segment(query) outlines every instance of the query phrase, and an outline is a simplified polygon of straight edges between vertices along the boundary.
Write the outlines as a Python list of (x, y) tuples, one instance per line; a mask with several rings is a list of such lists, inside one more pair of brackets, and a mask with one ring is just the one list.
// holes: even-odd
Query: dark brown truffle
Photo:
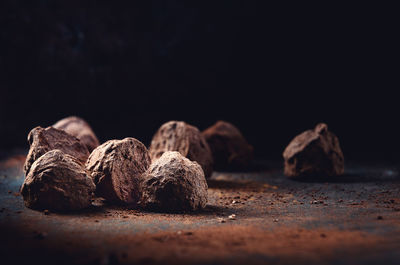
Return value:
[(53, 125), (54, 128), (62, 130), (74, 136), (80, 140), (88, 148), (89, 152), (93, 151), (99, 144), (98, 138), (97, 138), (89, 124), (81, 118), (74, 116), (70, 116), (59, 121)]
[(111, 202), (119, 204), (130, 204), (135, 206), (140, 198), (139, 187), (143, 173), (148, 169), (151, 161), (146, 147), (139, 141), (133, 138), (126, 138), (122, 140), (111, 140), (106, 142), (93, 150), (86, 163), (86, 167), (96, 186), (96, 194)]
[(84, 165), (89, 155), (89, 152), (86, 146), (80, 142), (80, 140), (73, 136), (61, 130), (56, 129), (52, 127), (44, 128), (40, 127), (36, 127), (30, 131), (28, 137), (28, 141), (30, 145), (30, 149), (25, 162), (24, 169), (25, 175), (27, 175), (31, 166), (34, 161), (47, 152), (56, 149), (58, 149), (65, 153), (75, 157), (78, 161)]
[(203, 131), (202, 133), (208, 143), (212, 153), (214, 162), (214, 168), (218, 170), (233, 169), (245, 169), (253, 159), (253, 148), (246, 140), (238, 129), (232, 124), (225, 121), (218, 121), (212, 126)]
[(151, 164), (150, 168), (146, 171), (142, 185), (142, 196), (141, 203), (142, 207), (155, 210), (168, 212), (183, 211), (194, 211), (205, 207), (207, 202), (207, 183), (202, 168), (197, 162), (193, 162), (182, 156), (179, 152), (173, 151), (166, 151), (161, 157)]
[(332, 132), (328, 131), (327, 125), (323, 123), (319, 123), (313, 130), (308, 130), (295, 137), (286, 148), (283, 154), (284, 160), (284, 172), (287, 176), (294, 177), (316, 177), (321, 178), (327, 176), (332, 176), (344, 174), (344, 158), (339, 143), (338, 139)]
[(29, 172), (25, 179), (21, 189), (21, 193), (24, 199), (25, 205), (30, 208), (39, 209), (47, 209), (55, 211), (64, 211), (77, 210), (89, 207), (91, 205), (91, 201), (95, 187), (93, 182), (80, 162), (75, 158), (58, 150), (53, 150), (48, 152), (39, 158), (33, 163)]
[(211, 152), (209, 146), (200, 132), (197, 128), (181, 121), (171, 121), (162, 125), (153, 137), (149, 150), (151, 157), (153, 161), (159, 158), (165, 151), (178, 151), (185, 157), (200, 164), (203, 169), (206, 178), (210, 177), (212, 174), (213, 161)]

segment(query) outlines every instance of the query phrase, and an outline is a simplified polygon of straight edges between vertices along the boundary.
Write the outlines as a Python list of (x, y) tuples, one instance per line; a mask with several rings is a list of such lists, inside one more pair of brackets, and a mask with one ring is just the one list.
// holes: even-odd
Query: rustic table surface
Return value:
[(250, 172), (215, 172), (209, 183), (209, 202), (207, 208), (202, 212), (173, 214), (146, 212), (107, 205), (100, 199), (96, 199), (89, 210), (65, 214), (35, 211), (25, 207), (19, 192), (24, 176), (21, 170), (25, 157), (21, 155), (12, 157), (0, 163), (0, 231), (1, 239), (0, 258), (1, 264), (35, 264), (36, 262), (58, 264), (210, 264), (392, 264), (400, 264), (400, 181), (399, 170), (392, 166), (356, 164), (347, 167), (345, 176), (319, 181), (302, 182), (290, 180), (283, 175), (279, 164), (267, 163)]

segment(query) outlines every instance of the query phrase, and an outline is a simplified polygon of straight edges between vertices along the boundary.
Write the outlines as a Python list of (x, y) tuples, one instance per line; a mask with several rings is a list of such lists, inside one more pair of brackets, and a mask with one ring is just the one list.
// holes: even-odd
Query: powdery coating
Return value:
[(95, 190), (95, 186), (91, 178), (89, 178), (85, 169), (77, 159), (59, 150), (52, 150), (43, 155), (32, 164), (31, 169), (25, 179), (21, 189), (21, 193), (27, 207), (37, 209), (47, 209), (57, 211), (66, 211), (83, 209), (90, 206), (92, 197)]
[(213, 161), (211, 151), (203, 136), (197, 128), (181, 121), (171, 121), (162, 125), (153, 137), (149, 150), (151, 158), (154, 161), (160, 157), (165, 151), (177, 151), (187, 158), (200, 164), (204, 171), (206, 179), (212, 175), (213, 165)]
[(106, 199), (111, 202), (122, 204), (129, 204), (136, 205), (140, 197), (139, 187), (142, 175), (148, 168), (151, 161), (146, 147), (139, 141), (133, 138), (126, 138), (122, 140), (111, 140), (106, 142), (93, 150), (86, 164), (86, 167), (96, 186), (96, 194)]
[(164, 153), (159, 159), (152, 163), (150, 167), (144, 175), (144, 180), (142, 184), (142, 194), (141, 205), (145, 208), (170, 212), (179, 211), (193, 211), (204, 208), (207, 202), (207, 192), (208, 186), (202, 168), (197, 162), (193, 162), (182, 156), (179, 152), (173, 151), (169, 151)]
[(47, 152), (52, 150), (57, 149), (76, 158), (83, 165), (84, 165), (89, 155), (89, 152), (86, 146), (80, 142), (80, 140), (73, 136), (61, 130), (56, 129), (52, 127), (43, 128), (41, 127), (37, 127), (32, 129), (28, 135), (28, 141), (30, 145), (30, 149), (25, 162), (24, 171), (26, 176), (29, 172), (30, 168), (34, 161)]
[(253, 158), (253, 148), (246, 140), (238, 129), (232, 124), (225, 121), (218, 121), (212, 126), (203, 131), (202, 133), (210, 148), (213, 156), (214, 164), (214, 169), (240, 168), (244, 168), (249, 165), (249, 164)]
[(80, 140), (84, 144), (85, 144), (89, 151), (90, 152), (98, 146), (99, 146), (99, 142), (91, 127), (86, 121), (81, 118), (74, 116), (70, 116), (59, 121), (51, 127), (62, 130), (74, 136)]
[(344, 158), (340, 147), (338, 138), (333, 133), (329, 131), (327, 125), (323, 123), (319, 123), (313, 130), (308, 130), (295, 137), (286, 148), (283, 154), (284, 160), (284, 172), (287, 176), (294, 177), (305, 177), (309, 176), (316, 177), (322, 177), (323, 175), (332, 176), (344, 174)]

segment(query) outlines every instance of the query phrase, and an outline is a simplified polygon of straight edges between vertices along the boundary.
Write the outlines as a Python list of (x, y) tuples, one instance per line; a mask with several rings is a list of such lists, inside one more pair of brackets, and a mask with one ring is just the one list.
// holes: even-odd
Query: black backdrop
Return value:
[(323, 120), (338, 135), (346, 157), (353, 159), (372, 159), (398, 161), (400, 154), (398, 140), (398, 97), (392, 90), (399, 88), (394, 56), (397, 31), (390, 7), (372, 6), (322, 6), (298, 4), (264, 5), (251, 1), (172, 1), (29, 1), (3, 0), (0, 4), (1, 31), (0, 36), (0, 122), (1, 150), (8, 150), (17, 147), (27, 147), (26, 136), (30, 129), (38, 125), (47, 126), (68, 115), (79, 115), (89, 122), (101, 140), (133, 136), (148, 144), (154, 132), (163, 122), (174, 119), (186, 121), (203, 129), (220, 119), (231, 121), (239, 127), (256, 149), (257, 155), (278, 159), (288, 141), (298, 133)]

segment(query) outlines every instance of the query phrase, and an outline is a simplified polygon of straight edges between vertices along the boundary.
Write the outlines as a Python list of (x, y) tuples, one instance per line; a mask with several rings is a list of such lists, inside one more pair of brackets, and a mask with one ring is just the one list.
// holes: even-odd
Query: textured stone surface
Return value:
[(218, 121), (212, 126), (203, 131), (202, 133), (210, 147), (213, 156), (214, 164), (214, 168), (218, 170), (231, 169), (243, 169), (249, 165), (253, 158), (253, 148), (245, 139), (239, 129), (229, 122), (223, 121)]
[(95, 187), (93, 182), (80, 162), (75, 158), (58, 150), (53, 150), (48, 152), (39, 158), (32, 164), (31, 169), (25, 179), (21, 189), (21, 193), (24, 199), (25, 205), (30, 208), (39, 209), (47, 209), (57, 211), (64, 211), (77, 210), (89, 207), (91, 205), (91, 201)]
[(159, 158), (165, 151), (178, 151), (185, 157), (200, 164), (204, 171), (206, 179), (212, 175), (213, 163), (211, 151), (203, 136), (197, 128), (181, 121), (171, 121), (162, 125), (153, 137), (149, 150), (151, 157), (153, 161)]
[(74, 136), (80, 140), (84, 144), (85, 144), (90, 153), (94, 149), (99, 145), (99, 141), (89, 124), (81, 118), (75, 116), (71, 116), (63, 119), (59, 121), (53, 125), (54, 128), (62, 130)]
[(207, 183), (202, 168), (197, 162), (193, 162), (183, 156), (179, 152), (173, 151), (164, 152), (159, 159), (152, 163), (150, 167), (144, 175), (144, 180), (142, 183), (142, 194), (141, 205), (145, 208), (168, 212), (181, 211), (194, 211), (205, 207), (207, 202)]
[(340, 147), (338, 138), (333, 133), (329, 131), (327, 125), (323, 123), (319, 123), (313, 130), (308, 130), (295, 137), (286, 148), (283, 153), (284, 161), (284, 174), (291, 177), (317, 177), (322, 178), (328, 176), (340, 175), (344, 173), (344, 158)]
[(137, 205), (140, 195), (139, 188), (141, 179), (144, 172), (148, 169), (151, 161), (146, 147), (139, 141), (133, 138), (126, 138), (122, 140), (109, 140), (98, 147), (94, 149), (87, 161), (86, 166), (96, 186), (96, 195), (100, 196), (113, 203)]
[(25, 162), (24, 169), (25, 175), (27, 175), (31, 166), (34, 161), (47, 152), (56, 149), (58, 149), (65, 153), (75, 157), (78, 161), (84, 165), (89, 155), (89, 152), (86, 146), (80, 142), (80, 140), (73, 136), (61, 130), (56, 129), (52, 127), (43, 128), (41, 127), (36, 127), (30, 131), (28, 137), (28, 141), (30, 145), (30, 149)]

